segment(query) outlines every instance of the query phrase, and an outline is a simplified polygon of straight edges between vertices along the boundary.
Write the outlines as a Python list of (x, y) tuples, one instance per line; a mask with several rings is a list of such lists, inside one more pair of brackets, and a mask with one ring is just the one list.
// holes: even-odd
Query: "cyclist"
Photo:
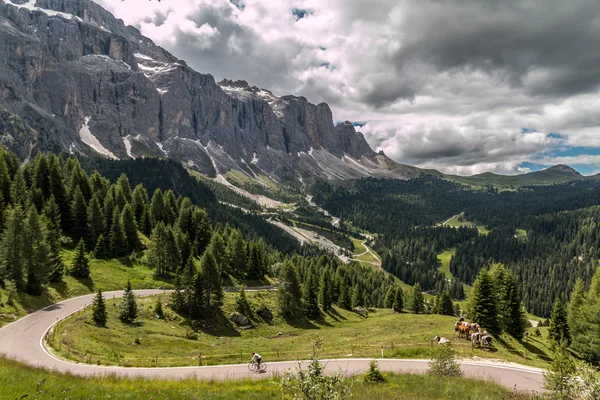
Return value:
[(251, 360), (251, 362), (255, 362), (257, 365), (257, 367), (261, 367), (260, 366), (262, 359), (262, 358), (258, 353), (252, 352), (253, 356)]

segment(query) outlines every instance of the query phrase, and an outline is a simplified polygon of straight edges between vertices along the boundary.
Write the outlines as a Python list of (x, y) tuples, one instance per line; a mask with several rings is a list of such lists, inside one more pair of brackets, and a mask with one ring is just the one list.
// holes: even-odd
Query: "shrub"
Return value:
[(385, 379), (378, 366), (378, 364), (376, 360), (372, 360), (369, 365), (369, 369), (366, 373), (363, 378), (364, 383), (381, 383), (385, 381)]
[(574, 361), (567, 349), (565, 344), (563, 342), (558, 348), (554, 356), (554, 358), (548, 370), (544, 374), (544, 388), (553, 394), (553, 398), (566, 400), (574, 398), (577, 388), (577, 369)]
[(449, 377), (461, 376), (462, 372), (460, 369), (460, 365), (456, 361), (454, 351), (451, 346), (438, 346), (432, 353), (432, 359), (429, 364), (430, 368), (429, 373), (436, 376)]
[(136, 337), (134, 340), (134, 343), (138, 345), (141, 345), (141, 341), (140, 338)]
[(261, 304), (256, 310), (256, 314), (262, 319), (267, 322), (272, 322), (273, 318), (273, 314), (270, 308), (264, 304)]
[(195, 332), (189, 331), (185, 333), (185, 338), (189, 340), (194, 340), (194, 341), (198, 340), (199, 337), (197, 333)]

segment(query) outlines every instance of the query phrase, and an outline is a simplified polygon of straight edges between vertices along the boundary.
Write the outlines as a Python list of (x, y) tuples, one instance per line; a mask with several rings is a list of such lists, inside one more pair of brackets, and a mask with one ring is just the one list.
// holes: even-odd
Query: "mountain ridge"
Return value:
[(71, 153), (120, 159), (150, 156), (171, 158), (203, 174), (213, 178), (235, 169), (253, 179), (265, 175), (279, 182), (303, 185), (319, 179), (340, 180), (371, 176), (407, 179), (421, 174), (418, 169), (401, 165), (372, 150), (361, 133), (350, 122), (335, 125), (331, 110), (326, 103), (312, 104), (303, 96), (276, 96), (270, 91), (250, 86), (247, 82), (226, 80), (217, 83), (212, 75), (199, 73), (145, 37), (136, 29), (128, 26), (91, 0), (0, 0), (0, 52), (5, 55), (0, 61), (0, 106), (19, 117), (24, 124), (38, 132), (36, 150)]

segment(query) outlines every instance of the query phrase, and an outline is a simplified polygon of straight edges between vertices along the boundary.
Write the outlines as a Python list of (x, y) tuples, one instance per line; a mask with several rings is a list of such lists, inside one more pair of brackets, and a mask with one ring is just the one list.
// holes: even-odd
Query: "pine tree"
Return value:
[(283, 266), (280, 272), (279, 289), (277, 292), (277, 298), (279, 310), (282, 315), (286, 317), (297, 316), (301, 309), (301, 302), (302, 294), (298, 276), (295, 269), (289, 261), (286, 261)]
[(28, 200), (27, 192), (27, 188), (22, 169), (18, 169), (16, 174), (13, 179), (11, 187), (11, 201), (13, 205), (20, 205), (26, 208), (27, 198)]
[(153, 227), (159, 222), (165, 222), (164, 198), (163, 193), (160, 189), (156, 189), (153, 194), (152, 199), (150, 205), (150, 214)]
[(245, 292), (245, 287), (246, 286), (242, 285), (238, 294), (236, 297), (236, 310), (240, 313), (245, 315), (249, 315), (250, 313), (250, 306), (246, 297)]
[(322, 273), (321, 277), (319, 291), (320, 291), (319, 296), (319, 301), (322, 309), (326, 312), (331, 309), (333, 300), (332, 301), (331, 284), (331, 276), (328, 270), (326, 270)]
[(4, 149), (2, 154), (0, 154), (0, 199), (1, 199), (0, 203), (4, 204), (8, 204), (11, 200), (11, 182), (9, 174), (8, 169), (4, 156)]
[(94, 244), (97, 243), (98, 239), (105, 231), (105, 219), (102, 204), (101, 206), (100, 193), (95, 193), (92, 198), (89, 205), (88, 210), (87, 222), (88, 224), (88, 230), (90, 243)]
[(76, 248), (76, 252), (72, 267), (71, 266), (70, 274), (75, 277), (80, 278), (88, 278), (90, 274), (89, 262), (86, 253), (85, 243), (81, 238)]
[(58, 207), (61, 220), (61, 226), (63, 230), (67, 229), (70, 225), (71, 220), (70, 203), (68, 199), (67, 192), (64, 183), (60, 162), (56, 155), (49, 155), (49, 171), (51, 190), (52, 194)]
[(175, 232), (174, 233), (176, 241), (176, 245), (179, 253), (179, 258), (181, 262), (181, 267), (185, 267), (185, 262), (191, 257), (193, 256), (192, 245), (191, 241), (188, 234), (183, 232), (179, 228), (175, 228)]
[(100, 235), (97, 240), (94, 248), (94, 252), (93, 256), (98, 259), (106, 259), (110, 258), (110, 254), (109, 245), (106, 239), (103, 234), (100, 234)]
[(154, 310), (154, 314), (155, 314), (157, 319), (164, 319), (164, 313), (161, 300), (159, 296), (155, 304)]
[(63, 277), (65, 268), (61, 253), (60, 234), (55, 230), (50, 229), (47, 234), (47, 241), (49, 248), (49, 268), (50, 268), (48, 280), (53, 283), (61, 282)]
[(87, 237), (87, 231), (88, 214), (87, 207), (84, 196), (78, 185), (73, 192), (73, 199), (71, 203), (71, 214), (72, 222), (71, 226), (73, 227), (72, 231), (77, 237), (82, 238)]
[(202, 257), (200, 264), (200, 271), (204, 285), (205, 300), (207, 309), (214, 305), (219, 305), (223, 297), (223, 291), (221, 281), (221, 274), (216, 261), (212, 253), (209, 248)]
[[(398, 287), (399, 288), (396, 288), (394, 293), (395, 293), (393, 302), (391, 308), (397, 313), (401, 313), (403, 309), (404, 304), (403, 303), (403, 293), (402, 289)], [(389, 289), (392, 290), (394, 289)]]
[(31, 206), (27, 214), (24, 239), (25, 257), (25, 262), (24, 267), (27, 272), (27, 280), (26, 293), (33, 295), (40, 295), (42, 292), (42, 285), (48, 281), (50, 250), (46, 238), (45, 228), (40, 220), (35, 207)]
[(92, 318), (95, 324), (100, 327), (105, 327), (107, 322), (108, 315), (107, 314), (106, 307), (104, 299), (102, 295), (102, 291), (99, 289), (97, 294), (94, 299), (92, 305)]
[(9, 280), (14, 282), (18, 290), (22, 290), (24, 287), (23, 271), (25, 267), (27, 250), (24, 245), (25, 235), (25, 220), (22, 208), (19, 204), (14, 207), (9, 207), (6, 212), (6, 227), (2, 235), (2, 239), (0, 242), (0, 255), (1, 269), (3, 272), (0, 276), (4, 276)]
[(133, 323), (137, 318), (138, 312), (137, 305), (134, 294), (132, 290), (131, 284), (128, 280), (126, 288), (124, 292), (120, 306), (119, 313), (119, 319), (126, 323)]
[(189, 305), (189, 310), (188, 312), (191, 318), (202, 318), (207, 310), (206, 302), (210, 302), (210, 296), (207, 290), (202, 271), (198, 271), (193, 282), (193, 286), (186, 288), (186, 293), (184, 297)]
[(526, 328), (524, 323), (523, 310), (521, 299), (516, 282), (512, 273), (502, 265), (494, 265), (490, 271), (490, 275), (494, 283), (498, 303), (499, 321), (500, 327), (515, 337), (519, 339), (523, 337)]
[(362, 288), (360, 284), (356, 284), (352, 289), (352, 295), (351, 302), (352, 308), (361, 307), (366, 307), (364, 294), (364, 290)]
[(577, 279), (570, 297), (570, 301), (568, 305), (567, 322), (572, 340), (573, 347), (576, 351), (580, 351), (579, 346), (579, 339), (585, 336), (586, 330), (584, 307), (586, 300), (585, 290), (582, 279)]
[(123, 226), (122, 220), (118, 208), (114, 208), (110, 234), (109, 239), (109, 246), (110, 252), (112, 257), (120, 257), (126, 255), (128, 249), (127, 240)]
[(349, 310), (351, 309), (351, 302), (350, 289), (347, 283), (346, 277), (342, 277), (340, 283), (340, 293), (338, 299), (338, 304), (342, 309)]
[(450, 294), (447, 290), (444, 290), (441, 295), (440, 302), (440, 314), (442, 315), (453, 316), (454, 312), (452, 300)]
[(215, 258), (216, 261), (223, 276), (226, 276), (230, 271), (230, 262), (226, 247), (224, 241), (222, 237), (219, 233), (214, 233), (209, 244), (209, 248)]
[(567, 320), (567, 312), (562, 302), (558, 298), (554, 304), (550, 319), (549, 329), (548, 332), (550, 340), (557, 344), (563, 342), (568, 346), (571, 344), (571, 337)]
[(304, 282), (302, 286), (302, 290), (303, 310), (305, 315), (310, 318), (313, 319), (317, 318), (321, 315), (319, 307), (319, 303), (318, 299), (319, 293), (318, 282), (316, 274), (314, 263), (308, 270), (306, 274)]
[(128, 177), (123, 173), (121, 173), (121, 174), (117, 180), (116, 183), (121, 189), (121, 191), (123, 194), (126, 203), (131, 203), (132, 199), (132, 192)]
[(154, 229), (151, 236), (151, 241), (147, 252), (147, 256), (150, 266), (154, 268), (156, 277), (166, 277), (170, 271), (169, 258), (169, 250), (167, 247), (167, 231), (163, 223), (159, 222)]
[(479, 323), (484, 328), (494, 332), (498, 332), (499, 327), (497, 303), (494, 283), (487, 269), (482, 269), (479, 274), (473, 286), (473, 290), (469, 304), (469, 309), (468, 313), (472, 321)]
[(395, 300), (396, 294), (396, 290), (397, 289), (392, 286), (390, 286), (386, 292), (383, 307), (385, 308), (392, 309)]
[(212, 229), (208, 215), (206, 211), (202, 209), (195, 208), (192, 217), (192, 222), (195, 229), (194, 235), (190, 237), (194, 245), (197, 256), (201, 256), (204, 252), (210, 241), (212, 234)]
[(410, 301), (409, 303), (410, 311), (417, 314), (419, 313), (423, 313), (425, 310), (424, 300), (421, 286), (419, 282), (416, 282), (412, 289)]
[(139, 243), (137, 227), (134, 214), (131, 207), (128, 203), (123, 209), (121, 216), (121, 222), (123, 227), (128, 248), (128, 251), (135, 251), (138, 249)]
[(139, 227), (143, 227), (143, 224), (148, 207), (148, 194), (144, 186), (139, 183), (134, 189), (132, 195), (131, 206), (133, 210), (137, 223)]
[(177, 271), (181, 265), (182, 261), (180, 252), (178, 247), (176, 238), (172, 228), (169, 225), (166, 229), (165, 237), (167, 253), (168, 267), (169, 272), (173, 273)]
[(170, 225), (174, 224), (179, 213), (176, 198), (172, 190), (168, 190), (164, 195), (163, 201), (164, 201), (163, 213), (164, 219), (166, 224)]

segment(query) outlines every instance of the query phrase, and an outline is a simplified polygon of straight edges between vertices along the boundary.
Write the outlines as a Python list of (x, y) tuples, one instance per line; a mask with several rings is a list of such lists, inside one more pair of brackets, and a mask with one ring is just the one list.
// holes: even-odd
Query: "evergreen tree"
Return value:
[(154, 268), (156, 277), (166, 277), (171, 269), (169, 262), (169, 252), (167, 240), (167, 230), (162, 222), (159, 222), (154, 229), (151, 236), (151, 241), (148, 249), (147, 256), (150, 266)]
[(153, 227), (159, 222), (165, 222), (164, 198), (163, 193), (160, 189), (156, 189), (153, 194), (152, 199), (150, 205), (150, 214)]
[(94, 171), (89, 180), (90, 186), (91, 188), (92, 196), (95, 195), (99, 196), (100, 199), (103, 199), (106, 195), (108, 191), (110, 184), (107, 179), (101, 176), (98, 171)]
[(57, 205), (61, 219), (61, 226), (63, 230), (67, 229), (70, 225), (71, 219), (71, 211), (70, 204), (65, 186), (60, 163), (58, 157), (54, 155), (49, 155), (49, 171), (51, 191)]
[(240, 313), (245, 315), (249, 315), (251, 311), (250, 306), (246, 297), (245, 293), (245, 289), (244, 285), (242, 285), (238, 294), (236, 297), (236, 310)]
[(119, 319), (124, 322), (130, 324), (134, 322), (137, 318), (138, 311), (137, 309), (137, 305), (134, 294), (132, 290), (131, 284), (128, 280), (120, 306), (119, 313)]
[(177, 239), (170, 225), (166, 229), (165, 243), (167, 251), (167, 256), (169, 272), (173, 273), (177, 271), (182, 263), (181, 256), (177, 243)]
[(306, 274), (302, 288), (303, 311), (306, 316), (312, 319), (318, 318), (320, 316), (319, 301), (318, 302), (319, 291), (318, 282), (314, 263), (308, 270)]
[(412, 290), (409, 305), (411, 311), (416, 314), (425, 312), (425, 307), (423, 295), (421, 286), (418, 282), (413, 286)]
[(512, 272), (501, 265), (494, 265), (490, 271), (490, 275), (494, 283), (496, 289), (496, 293), (498, 305), (499, 319), (499, 324), (501, 328), (517, 338), (522, 338), (526, 329), (523, 316), (523, 309), (520, 296), (517, 285)]
[(40, 153), (36, 157), (34, 163), (34, 170), (32, 180), (32, 189), (39, 189), (42, 195), (42, 199), (45, 201), (50, 197), (51, 193), (51, 189), (49, 171), (48, 163), (47, 159), (45, 155)]
[(240, 231), (234, 228), (231, 233), (227, 245), (227, 253), (229, 254), (231, 266), (232, 273), (236, 276), (240, 277), (244, 277), (247, 271), (246, 268), (247, 259), (246, 254), (246, 247), (242, 235)]
[(106, 307), (104, 299), (102, 295), (102, 291), (99, 289), (97, 294), (94, 299), (92, 305), (92, 318), (95, 324), (100, 327), (105, 327), (107, 322), (108, 315), (107, 314)]
[(263, 279), (267, 271), (267, 267), (266, 252), (262, 240), (257, 242), (252, 242), (248, 243), (248, 270), (247, 277), (250, 279), (254, 279), (258, 280)]
[(110, 258), (110, 254), (109, 245), (106, 239), (103, 234), (100, 234), (100, 235), (97, 240), (94, 249), (94, 257), (98, 259), (106, 259)]
[(386, 293), (383, 307), (386, 308), (392, 309), (393, 307), (396, 295), (396, 290), (397, 289), (392, 286), (390, 286), (387, 291)]
[(121, 189), (121, 193), (123, 194), (126, 203), (131, 203), (132, 201), (132, 192), (128, 177), (123, 173), (121, 173), (121, 174), (117, 180), (116, 183)]
[(301, 309), (301, 300), (302, 296), (300, 284), (298, 276), (292, 264), (287, 260), (280, 271), (280, 275), (277, 294), (278, 307), (281, 314), (285, 317), (297, 316)]
[(122, 221), (118, 208), (115, 208), (113, 212), (113, 217), (112, 221), (110, 234), (109, 239), (109, 246), (110, 252), (113, 257), (119, 257), (123, 256), (127, 254), (128, 247), (127, 240)]
[(61, 253), (60, 234), (56, 230), (50, 229), (47, 234), (47, 241), (49, 249), (49, 281), (54, 283), (61, 282), (63, 277), (65, 268)]
[(163, 210), (163, 217), (166, 224), (170, 225), (174, 224), (179, 213), (178, 211), (177, 202), (174, 194), (172, 190), (168, 190), (164, 195), (163, 199), (164, 203)]
[(76, 248), (76, 252), (75, 256), (70, 272), (71, 275), (78, 278), (88, 278), (90, 273), (89, 262), (86, 253), (85, 243), (81, 238)]
[(142, 227), (148, 207), (148, 193), (143, 185), (138, 184), (133, 191), (132, 195), (131, 206), (133, 210), (138, 226)]
[(221, 281), (221, 274), (215, 258), (210, 250), (208, 249), (202, 257), (200, 264), (200, 271), (204, 286), (205, 300), (207, 309), (214, 305), (219, 305), (223, 297), (223, 291)]
[(332, 297), (331, 276), (328, 270), (324, 270), (321, 276), (319, 291), (320, 291), (319, 296), (319, 300), (321, 307), (323, 311), (327, 311), (331, 309), (333, 300)]
[(42, 292), (42, 285), (48, 281), (49, 267), (50, 250), (46, 240), (46, 235), (45, 228), (39, 218), (35, 207), (31, 206), (27, 215), (24, 239), (25, 257), (25, 262), (24, 267), (27, 272), (27, 280), (26, 293), (33, 295), (40, 295)]
[(181, 266), (184, 267), (185, 265), (184, 263), (191, 257), (193, 257), (192, 244), (188, 234), (183, 232), (179, 228), (175, 228), (175, 232), (174, 233), (176, 241), (176, 245), (179, 253), (179, 258), (182, 264)]
[(155, 304), (154, 310), (154, 314), (155, 314), (157, 319), (164, 319), (164, 313), (161, 300), (159, 296)]
[(395, 293), (393, 302), (391, 308), (397, 313), (401, 313), (403, 309), (403, 292), (401, 288), (397, 287), (394, 292)]
[(25, 235), (25, 220), (22, 208), (19, 204), (14, 207), (9, 207), (6, 212), (6, 227), (2, 235), (2, 239), (0, 242), (0, 261), (4, 278), (14, 282), (18, 290), (22, 290), (24, 287), (23, 271), (25, 267), (27, 250), (24, 245)]
[(204, 314), (208, 309), (205, 303), (210, 302), (210, 295), (207, 291), (202, 271), (198, 271), (194, 279), (193, 283), (193, 287), (190, 287), (189, 293), (185, 295), (185, 297), (189, 305), (189, 315), (194, 318), (202, 318)]
[(11, 201), (13, 205), (20, 205), (26, 208), (26, 204), (28, 199), (26, 182), (24, 178), (22, 169), (18, 169), (16, 174), (13, 179), (11, 187)]
[(212, 234), (212, 229), (208, 215), (206, 211), (202, 209), (195, 208), (192, 217), (192, 224), (195, 228), (194, 235), (190, 237), (194, 245), (197, 256), (201, 256), (204, 252), (210, 241)]
[(579, 339), (585, 336), (586, 330), (586, 326), (584, 309), (584, 305), (586, 302), (584, 285), (582, 279), (577, 279), (570, 297), (570, 301), (568, 305), (567, 319), (567, 323), (573, 343), (573, 348), (578, 351), (580, 351), (578, 344), (579, 344)]
[(216, 261), (222, 274), (225, 276), (230, 272), (230, 264), (229, 257), (224, 241), (222, 237), (219, 233), (213, 233), (210, 243), (208, 247), (215, 258)]
[(360, 284), (356, 284), (352, 289), (352, 295), (351, 302), (352, 308), (361, 307), (366, 307), (364, 292)]
[(97, 243), (99, 236), (105, 232), (105, 219), (103, 209), (101, 205), (100, 195), (99, 193), (95, 193), (92, 198), (89, 205), (88, 210), (87, 222), (88, 224), (88, 230), (90, 243), (94, 244)]
[(339, 291), (338, 304), (342, 309), (349, 310), (351, 309), (351, 302), (350, 289), (346, 279), (346, 278), (342, 277), (339, 288), (340, 287)]
[(567, 312), (562, 302), (558, 299), (554, 302), (554, 306), (550, 318), (549, 329), (548, 331), (550, 340), (557, 344), (564, 342), (568, 347), (571, 343), (571, 338), (568, 325), (567, 318)]
[(114, 213), (116, 207), (112, 191), (108, 191), (108, 192), (104, 200), (103, 208), (104, 220), (104, 235), (108, 240), (110, 237), (110, 235), (113, 221)]
[(8, 170), (4, 155), (5, 151), (3, 153), (0, 157), (0, 204), (9, 204), (11, 200), (11, 181)]
[(482, 269), (479, 274), (474, 284), (471, 296), (468, 313), (472, 321), (479, 323), (483, 327), (493, 332), (498, 332), (499, 328), (497, 301), (495, 291), (494, 282), (487, 269)]
[(131, 207), (128, 203), (123, 209), (121, 216), (121, 220), (125, 235), (129, 251), (137, 251), (139, 243), (137, 227), (135, 217)]
[(447, 290), (444, 290), (441, 294), (439, 304), (439, 314), (444, 315), (453, 316), (454, 312), (452, 300), (450, 294)]
[(88, 214), (87, 207), (84, 196), (78, 185), (73, 192), (73, 199), (71, 203), (72, 230), (75, 235), (80, 238), (83, 238), (87, 236), (87, 230)]

